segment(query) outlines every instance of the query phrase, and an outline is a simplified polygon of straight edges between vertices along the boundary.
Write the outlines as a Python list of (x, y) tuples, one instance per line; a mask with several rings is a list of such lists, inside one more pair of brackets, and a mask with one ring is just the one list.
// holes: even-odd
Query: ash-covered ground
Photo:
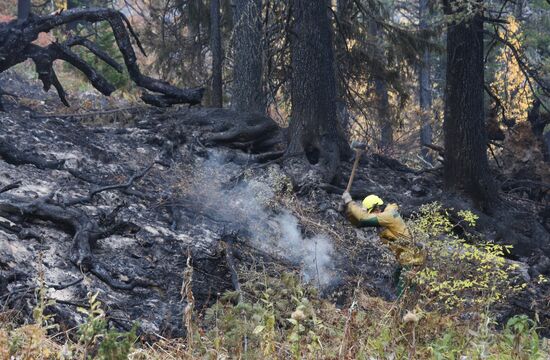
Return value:
[[(299, 195), (295, 194), (291, 181), (277, 161), (258, 157), (259, 149), (278, 150), (282, 145), (272, 141), (281, 130), (268, 118), (218, 109), (176, 109), (162, 110), (141, 107), (136, 111), (127, 111), (122, 123), (115, 112), (87, 116), (44, 117), (42, 113), (56, 111), (55, 99), (43, 95), (32, 85), (13, 80), (4, 82), (3, 87), (14, 92), (27, 90), (43, 103), (27, 107), (10, 103), (7, 113), (0, 113), (0, 190), (0, 232), (0, 306), (20, 321), (30, 320), (41, 276), (48, 290), (48, 297), (57, 301), (49, 308), (67, 329), (84, 320), (76, 307), (86, 305), (86, 294), (97, 292), (113, 324), (128, 330), (136, 320), (143, 335), (184, 336), (182, 284), (188, 256), (192, 258), (195, 307), (200, 310), (211, 304), (224, 292), (235, 288), (234, 270), (259, 267), (273, 273), (294, 271), (336, 302), (344, 303), (358, 281), (372, 295), (390, 299), (395, 297), (393, 275), (398, 265), (389, 249), (380, 243), (374, 230), (353, 228), (338, 210), (340, 195), (351, 169), (351, 163), (343, 163), (341, 179), (333, 184), (321, 184)], [(400, 205), (404, 214), (409, 215), (422, 203), (443, 199), (439, 171), (416, 173), (393, 160), (370, 154), (361, 163), (352, 193), (357, 198), (372, 192)], [(550, 262), (542, 267), (550, 241), (544, 228), (538, 227), (529, 244), (541, 244), (541, 251), (535, 253), (524, 248), (515, 257), (541, 273), (549, 272)], [(271, 135), (246, 147), (246, 139), (232, 138), (231, 131), (244, 129)], [(513, 240), (497, 237), (498, 231), (487, 217), (487, 235), (506, 243)], [(234, 264), (227, 260), (228, 246)]]

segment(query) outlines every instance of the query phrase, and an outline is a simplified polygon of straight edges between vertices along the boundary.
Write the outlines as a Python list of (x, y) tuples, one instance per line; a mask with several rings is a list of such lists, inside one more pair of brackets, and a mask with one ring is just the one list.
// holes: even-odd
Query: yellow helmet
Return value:
[(367, 209), (369, 213), (375, 206), (379, 206), (384, 204), (383, 200), (379, 197), (376, 195), (371, 194), (364, 198), (362, 202), (362, 206)]

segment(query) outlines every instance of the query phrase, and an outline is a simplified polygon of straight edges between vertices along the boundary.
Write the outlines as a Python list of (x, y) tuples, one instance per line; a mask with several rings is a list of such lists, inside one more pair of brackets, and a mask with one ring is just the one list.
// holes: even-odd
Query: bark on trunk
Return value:
[[(483, 56), (484, 50), (483, 37), (482, 2), (478, 2), (479, 6), (476, 14), (458, 23), (452, 23), (448, 24), (447, 47), (446, 97), (444, 126), (445, 150), (444, 179), (447, 188), (453, 190), (462, 190), (474, 200), (479, 207), (486, 210), (490, 209), (496, 198), (496, 193), (490, 178), (487, 156), (487, 138), (484, 120), (483, 92), (484, 76), (484, 67)], [(453, 0), (444, 2), (446, 14), (456, 17), (456, 12), (450, 9), (456, 6), (458, 1)]]
[(211, 96), (212, 106), (220, 108), (223, 106), (222, 75), (222, 50), (220, 26), (220, 0), (211, 0), (210, 16), (211, 36), (212, 66), (212, 92)]
[(340, 33), (340, 39), (337, 35), (336, 48), (336, 70), (337, 92), (337, 114), (339, 122), (344, 134), (348, 136), (351, 125), (350, 122), (350, 115), (346, 101), (346, 75), (345, 71), (347, 66), (347, 62), (343, 60), (347, 55), (347, 50), (345, 44), (346, 39), (345, 35), (350, 24), (349, 18), (352, 9), (350, 0), (338, 0), (337, 3), (336, 13), (338, 18), (338, 29)]
[(318, 170), (325, 181), (331, 181), (336, 174), (342, 152), (345, 148), (343, 134), (336, 117), (336, 87), (332, 41), (332, 30), (328, 15), (328, 0), (315, 1), (291, 0), (294, 18), (293, 29), (294, 36), (291, 41), (292, 67), (292, 86), (291, 90), (292, 104), (292, 114), (289, 130), (290, 139), (287, 154), (304, 154), (311, 165), (318, 165)]
[(235, 0), (234, 55), (233, 90), (232, 98), (233, 108), (238, 111), (265, 113), (266, 103), (262, 83), (262, 45), (261, 18), (262, 0)]
[[(432, 98), (431, 65), (431, 53), (429, 49), (425, 49), (423, 52), (422, 62), (419, 68), (419, 98), (420, 108), (422, 113), (421, 118), (420, 141), (421, 151), (421, 155), (424, 160), (432, 164), (433, 159), (427, 148), (423, 144), (432, 145), (432, 129), (430, 121), (431, 117)], [(426, 30), (428, 26), (429, 7), (428, 0), (420, 0), (419, 7), (419, 26), (420, 30)]]
[[(383, 153), (389, 150), (393, 144), (393, 129), (389, 104), (388, 92), (385, 80), (376, 74), (373, 74), (375, 89), (378, 123), (380, 131), (380, 137), (378, 141), (379, 148)], [(378, 25), (376, 22), (372, 21), (369, 26), (369, 34), (372, 39), (372, 43), (376, 43), (373, 49), (374, 53), (374, 56), (382, 60), (385, 56), (381, 48), (381, 43), (380, 39), (381, 33)]]
[(31, 7), (31, 0), (18, 0), (18, 9), (17, 18), (19, 22), (22, 22), (27, 19), (30, 13)]
[(389, 103), (388, 92), (386, 84), (383, 80), (379, 78), (375, 78), (375, 90), (377, 102), (378, 115), (378, 119), (380, 130), (380, 136), (379, 145), (380, 149), (384, 152), (390, 150), (393, 144), (393, 129), (389, 107)]

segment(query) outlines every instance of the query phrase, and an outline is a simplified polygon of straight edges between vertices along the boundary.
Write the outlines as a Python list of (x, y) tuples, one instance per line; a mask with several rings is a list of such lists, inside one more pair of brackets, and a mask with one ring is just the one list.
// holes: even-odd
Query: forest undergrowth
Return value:
[[(252, 359), (467, 359), (546, 359), (550, 356), (548, 339), (540, 336), (538, 319), (517, 315), (500, 322), (496, 318), (495, 307), (526, 290), (517, 263), (504, 258), (509, 247), (484, 242), (467, 234), (455, 235), (476, 222), (476, 216), (468, 211), (459, 212), (460, 220), (453, 222), (445, 209), (438, 203), (431, 203), (420, 208), (408, 224), (415, 242), (428, 254), (426, 266), (406, 272), (404, 292), (396, 301), (385, 301), (362, 290), (359, 278), (353, 295), (344, 306), (338, 306), (323, 297), (312, 284), (305, 284), (297, 273), (280, 269), (278, 276), (260, 263), (239, 268), (241, 291), (222, 294), (217, 302), (205, 311), (195, 311), (192, 291), (193, 269), (190, 260), (184, 273), (181, 294), (185, 304), (184, 321), (188, 336), (184, 339), (166, 339), (160, 336), (153, 342), (140, 338), (135, 326), (130, 332), (122, 332), (113, 327), (97, 294), (88, 293), (88, 304), (78, 306), (84, 321), (74, 329), (61, 329), (48, 309), (52, 302), (47, 296), (47, 287), (39, 273), (32, 324), (17, 324), (15, 310), (0, 314), (0, 359), (221, 359), (229, 358)], [(542, 285), (549, 281), (541, 276), (537, 281)]]

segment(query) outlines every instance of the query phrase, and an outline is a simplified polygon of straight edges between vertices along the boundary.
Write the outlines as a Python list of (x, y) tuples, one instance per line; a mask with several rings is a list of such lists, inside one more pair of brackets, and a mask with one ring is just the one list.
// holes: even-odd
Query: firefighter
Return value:
[(414, 244), (406, 225), (398, 211), (398, 204), (390, 203), (384, 207), (384, 202), (379, 196), (371, 194), (364, 198), (361, 205), (353, 202), (350, 193), (346, 192), (341, 196), (345, 205), (346, 214), (352, 224), (358, 227), (378, 227), (381, 240), (390, 247), (400, 265), (397, 276), (399, 280), (397, 285), (398, 296), (402, 295), (405, 285), (405, 274), (416, 267), (424, 264), (425, 260), (425, 253)]

